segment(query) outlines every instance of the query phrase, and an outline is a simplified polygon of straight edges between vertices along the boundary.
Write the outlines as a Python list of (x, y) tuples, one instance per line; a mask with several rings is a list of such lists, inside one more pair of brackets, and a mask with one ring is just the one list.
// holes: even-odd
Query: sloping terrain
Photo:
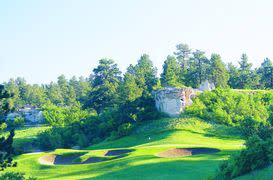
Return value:
[[(193, 118), (168, 118), (157, 120), (141, 123), (132, 135), (115, 140), (109, 140), (90, 147), (84, 150), (80, 150), (58, 149), (52, 152), (36, 154), (26, 154), (18, 156), (15, 159), (18, 163), (19, 170), (37, 177), (40, 179), (128, 179), (205, 179), (212, 176), (221, 161), (228, 158), (230, 154), (234, 153), (242, 148), (244, 142), (238, 135), (234, 129), (212, 124)], [(209, 148), (220, 149), (217, 152), (208, 154), (194, 154), (190, 156), (171, 158), (166, 157), (162, 158), (157, 156), (158, 153), (170, 150), (177, 148)], [(61, 156), (71, 153), (83, 153), (82, 155), (73, 159), (74, 164), (64, 164), (46, 165), (39, 163), (39, 158), (51, 155), (57, 155)], [(92, 158), (104, 160), (94, 163), (80, 163)], [(111, 156), (107, 156), (108, 152), (112, 152)], [(116, 152), (124, 152), (124, 154), (120, 154)]]
[(273, 165), (272, 165), (268, 167), (267, 168), (251, 172), (251, 173), (245, 175), (235, 179), (239, 180), (250, 180), (248, 179), (255, 180), (269, 180), (273, 179)]

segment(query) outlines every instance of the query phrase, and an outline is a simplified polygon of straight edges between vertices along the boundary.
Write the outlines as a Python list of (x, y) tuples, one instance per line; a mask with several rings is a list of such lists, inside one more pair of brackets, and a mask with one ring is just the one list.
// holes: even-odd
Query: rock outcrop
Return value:
[(168, 114), (170, 116), (174, 117), (179, 116), (186, 106), (188, 106), (192, 104), (192, 99), (196, 94), (196, 90), (195, 90), (191, 88), (180, 88), (170, 87), (166, 87), (165, 89), (154, 91), (155, 100), (156, 104), (156, 109), (157, 107), (158, 111)]
[(174, 117), (178, 116), (184, 111), (185, 107), (189, 106), (193, 103), (192, 98), (196, 96), (198, 94), (196, 93), (201, 93), (205, 91), (210, 91), (215, 89), (215, 85), (207, 80), (202, 82), (198, 89), (189, 88), (185, 88), (165, 87), (164, 89), (155, 91), (153, 92), (155, 99), (156, 107), (159, 112), (162, 112), (167, 114), (172, 117)]
[(205, 81), (203, 81), (199, 87), (198, 90), (203, 91), (210, 91), (215, 89), (215, 87), (214, 83), (212, 83), (207, 80)]
[(6, 118), (8, 120), (12, 120), (12, 121), (17, 117), (23, 117), (25, 119), (25, 123), (28, 124), (39, 124), (44, 123), (45, 120), (43, 116), (42, 111), (35, 107), (29, 105), (25, 105), (24, 107), (15, 112), (9, 113)]

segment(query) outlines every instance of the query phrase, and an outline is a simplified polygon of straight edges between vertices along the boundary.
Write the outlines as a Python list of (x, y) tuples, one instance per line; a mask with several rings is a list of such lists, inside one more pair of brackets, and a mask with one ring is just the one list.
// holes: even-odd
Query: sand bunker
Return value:
[(125, 149), (121, 149), (119, 150), (110, 150), (105, 153), (105, 156), (116, 156), (126, 154), (133, 151), (134, 150)]
[(219, 152), (220, 150), (212, 148), (174, 148), (176, 149), (171, 149), (157, 154), (158, 157), (162, 157), (173, 158), (187, 156), (202, 154), (210, 154)]
[(64, 165), (81, 164), (86, 164), (99, 162), (103, 161), (103, 159), (98, 157), (91, 157), (84, 161), (82, 162), (80, 162), (74, 161), (82, 155), (82, 154), (63, 155), (57, 155), (51, 154), (53, 155), (47, 155), (40, 158), (38, 159), (39, 163), (46, 165)]
[(53, 154), (44, 156), (39, 158), (39, 160), (38, 160), (40, 164), (49, 165), (64, 165), (83, 164), (95, 163), (105, 161), (124, 157), (121, 155), (125, 155), (128, 153), (134, 151), (132, 150), (124, 149), (120, 149), (118, 150), (110, 150), (105, 153), (105, 156), (114, 156), (112, 157), (91, 157), (86, 160), (81, 162), (77, 161), (83, 155), (82, 153), (61, 155), (57, 155)]

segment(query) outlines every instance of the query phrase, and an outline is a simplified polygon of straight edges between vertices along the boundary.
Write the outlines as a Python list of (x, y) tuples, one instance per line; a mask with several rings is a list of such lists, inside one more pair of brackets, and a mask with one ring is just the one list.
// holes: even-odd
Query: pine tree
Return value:
[(261, 77), (260, 83), (262, 87), (267, 88), (271, 88), (272, 90), (273, 86), (273, 65), (271, 60), (267, 58), (266, 58), (261, 65), (261, 66), (258, 70), (257, 72)]
[(173, 56), (168, 56), (166, 60), (164, 62), (163, 68), (163, 72), (162, 72), (160, 80), (161, 80), (161, 84), (164, 86), (181, 86), (180, 81), (179, 83), (179, 78), (180, 70), (179, 65), (175, 57)]
[(105, 108), (114, 106), (118, 98), (118, 94), (117, 91), (120, 83), (121, 77), (121, 72), (118, 68), (117, 64), (115, 64), (113, 60), (109, 59), (100, 59), (98, 67), (93, 70), (94, 74), (94, 79), (92, 83), (93, 90), (91, 92), (89, 96), (89, 100), (85, 106), (88, 107), (94, 108), (98, 113), (101, 113)]
[(252, 64), (248, 62), (248, 58), (246, 54), (242, 54), (241, 59), (241, 61), (239, 61), (239, 66), (240, 64), (239, 71), (239, 76), (238, 80), (239, 82), (238, 87), (241, 89), (251, 88), (253, 84), (252, 76), (253, 76), (251, 68), (252, 66)]
[(238, 84), (239, 78), (239, 69), (231, 63), (228, 63), (227, 67), (228, 67), (229, 78), (228, 85), (232, 88), (236, 89), (239, 88), (239, 82)]
[(185, 77), (185, 81), (187, 86), (195, 87), (195, 88), (199, 86), (202, 82), (203, 81), (208, 79), (208, 75), (209, 61), (206, 57), (205, 54), (205, 52), (198, 50), (192, 53), (193, 55), (192, 59), (191, 57), (189, 63), (189, 67)]
[(180, 83), (185, 84), (186, 84), (186, 80), (185, 80), (189, 67), (190, 64), (189, 63), (191, 52), (191, 50), (187, 44), (178, 44), (176, 47), (176, 52), (174, 52), (174, 54), (176, 57), (180, 66)]
[(210, 71), (210, 80), (214, 83), (216, 87), (227, 87), (227, 83), (229, 78), (229, 75), (226, 69), (225, 65), (222, 61), (220, 55), (214, 54), (212, 54), (211, 57), (210, 64), (211, 62)]
[[(14, 151), (12, 146), (14, 134), (14, 130), (11, 130), (9, 135), (7, 138), (3, 137), (0, 137), (0, 170), (4, 170), (7, 167), (13, 166), (17, 164), (12, 164), (12, 157), (13, 151)], [(5, 90), (3, 85), (0, 85), (0, 126), (3, 122), (4, 124), (5, 118), (6, 116), (9, 111), (9, 106), (7, 101), (6, 100), (12, 96)]]

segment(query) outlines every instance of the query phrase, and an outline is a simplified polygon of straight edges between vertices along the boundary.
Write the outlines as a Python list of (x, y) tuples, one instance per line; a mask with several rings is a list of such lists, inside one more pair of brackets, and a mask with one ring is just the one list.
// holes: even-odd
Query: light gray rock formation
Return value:
[(154, 95), (156, 104), (156, 109), (157, 107), (158, 111), (165, 113), (172, 117), (174, 117), (179, 116), (186, 106), (188, 106), (192, 104), (192, 102), (191, 98), (195, 96), (197, 91), (191, 88), (180, 88), (170, 87), (166, 87), (165, 89), (154, 91)]
[(206, 80), (202, 82), (198, 89), (198, 90), (203, 91), (210, 91), (215, 89), (215, 87), (214, 83), (212, 83), (207, 80)]
[(15, 112), (11, 113), (8, 114), (6, 118), (8, 120), (14, 120), (15, 117), (21, 117), (25, 118), (26, 125), (27, 124), (39, 124), (44, 122), (45, 121), (41, 110), (40, 110), (35, 107), (27, 105), (24, 106), (24, 107)]

